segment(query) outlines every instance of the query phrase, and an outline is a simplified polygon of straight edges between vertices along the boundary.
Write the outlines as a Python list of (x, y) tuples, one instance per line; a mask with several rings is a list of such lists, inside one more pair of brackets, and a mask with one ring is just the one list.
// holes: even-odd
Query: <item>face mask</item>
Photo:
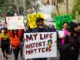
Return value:
[(44, 26), (39, 26), (40, 29), (44, 28)]

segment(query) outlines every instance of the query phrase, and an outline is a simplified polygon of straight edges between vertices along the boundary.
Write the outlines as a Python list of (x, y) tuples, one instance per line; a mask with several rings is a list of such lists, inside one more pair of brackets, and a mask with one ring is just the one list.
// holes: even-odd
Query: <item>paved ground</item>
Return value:
[[(7, 59), (4, 59), (0, 48), (0, 60), (5, 60)], [(8, 60), (14, 60), (13, 54), (8, 56), (10, 58)], [(58, 52), (58, 57), (56, 58), (51, 58), (51, 60), (59, 60), (59, 54)], [(17, 60), (23, 60), (25, 59), (21, 59), (19, 55), (19, 59)], [(79, 58), (78, 60), (80, 60), (80, 55)]]

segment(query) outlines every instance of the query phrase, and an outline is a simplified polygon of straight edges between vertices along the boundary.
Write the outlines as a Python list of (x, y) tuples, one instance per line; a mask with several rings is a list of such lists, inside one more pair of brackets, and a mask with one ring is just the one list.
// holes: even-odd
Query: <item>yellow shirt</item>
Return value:
[(6, 34), (1, 33), (0, 36), (1, 41), (2, 40), (6, 40), (9, 39), (9, 34), (8, 33)]

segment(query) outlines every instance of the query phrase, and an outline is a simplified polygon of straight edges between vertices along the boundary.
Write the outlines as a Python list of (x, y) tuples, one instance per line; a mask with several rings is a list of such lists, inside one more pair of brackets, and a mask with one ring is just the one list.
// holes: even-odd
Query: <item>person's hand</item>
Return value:
[(70, 36), (71, 33), (66, 34), (69, 36)]
[(64, 37), (58, 37), (62, 39), (65, 37), (63, 36)]
[(15, 47), (12, 47), (12, 49), (15, 49)]
[(57, 43), (57, 40), (54, 42)]
[(25, 38), (22, 38), (22, 40), (25, 40)]
[(71, 50), (74, 50), (74, 47), (71, 47)]

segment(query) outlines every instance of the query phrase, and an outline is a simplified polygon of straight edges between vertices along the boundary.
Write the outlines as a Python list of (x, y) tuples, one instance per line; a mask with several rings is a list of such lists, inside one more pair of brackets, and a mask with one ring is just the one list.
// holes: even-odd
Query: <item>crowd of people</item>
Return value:
[[(23, 52), (24, 41), (25, 41), (24, 37), (24, 33), (28, 33), (43, 32), (56, 32), (57, 34), (57, 42), (56, 40), (58, 51), (59, 49), (60, 56), (59, 60), (78, 60), (79, 53), (80, 43), (80, 32), (79, 25), (77, 23), (71, 22), (70, 24), (67, 22), (65, 22), (62, 29), (60, 30), (64, 31), (64, 36), (62, 37), (63, 36), (59, 36), (58, 31), (54, 26), (50, 27), (46, 26), (44, 23), (44, 19), (39, 17), (36, 19), (36, 22), (37, 28), (33, 29), (30, 28), (28, 23), (26, 24), (25, 29), (15, 30), (8, 30), (8, 29), (4, 27), (5, 28), (1, 28), (0, 33), (0, 40), (1, 44), (0, 45), (1, 45), (1, 49), (3, 53), (3, 57), (7, 59), (8, 59), (8, 55), (11, 54), (12, 51), (14, 55), (14, 60), (18, 60), (19, 53), (19, 51), (22, 59), (24, 58), (23, 55), (24, 55)], [(32, 60), (48, 60), (46, 59), (50, 60), (50, 58), (34, 58), (36, 59), (33, 58)]]

